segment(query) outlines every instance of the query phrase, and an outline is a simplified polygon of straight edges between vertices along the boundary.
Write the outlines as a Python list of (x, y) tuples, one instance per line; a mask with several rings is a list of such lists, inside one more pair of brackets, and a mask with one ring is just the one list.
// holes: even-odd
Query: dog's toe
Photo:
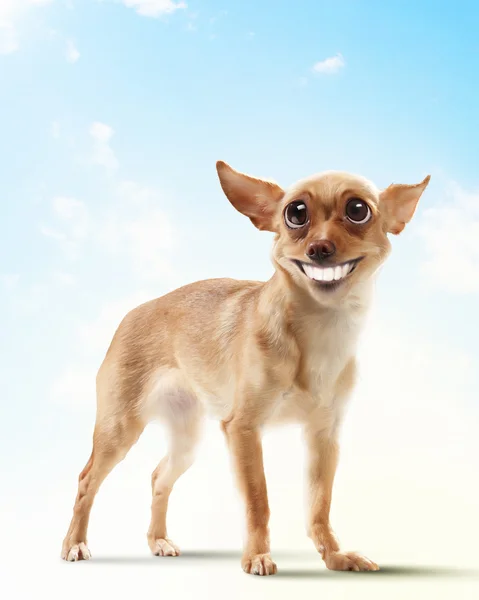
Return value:
[(159, 556), (180, 556), (180, 550), (170, 539), (166, 538), (161, 538), (157, 539), (150, 543), (150, 547), (154, 555)]
[(247, 573), (261, 576), (272, 575), (276, 574), (277, 570), (276, 564), (273, 561), (270, 554), (258, 554), (251, 557), (246, 557), (243, 559), (242, 566), (243, 570)]
[(366, 557), (354, 552), (348, 552), (344, 553), (340, 552), (333, 552), (325, 560), (327, 568), (331, 570), (350, 571), (378, 571), (379, 569), (378, 565)]
[(73, 545), (64, 547), (62, 554), (63, 559), (69, 562), (74, 562), (82, 560), (88, 560), (91, 558), (91, 554), (88, 548), (85, 543), (81, 542)]

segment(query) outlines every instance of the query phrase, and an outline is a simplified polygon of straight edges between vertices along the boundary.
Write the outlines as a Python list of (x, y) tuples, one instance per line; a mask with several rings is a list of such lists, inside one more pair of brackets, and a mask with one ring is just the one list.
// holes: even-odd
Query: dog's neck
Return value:
[(316, 320), (350, 318), (360, 317), (366, 314), (371, 304), (374, 281), (374, 277), (366, 279), (357, 284), (346, 296), (340, 298), (337, 303), (323, 303), (293, 281), (290, 274), (279, 265), (275, 265), (275, 273), (263, 286), (259, 306), (260, 312), (264, 315), (279, 312), (293, 320), (299, 317), (302, 321), (306, 317), (310, 317)]
[(290, 278), (289, 274), (278, 268), (271, 279), (263, 284), (257, 304), (257, 313), (258, 325), (280, 354), (284, 354), (291, 345), (308, 360), (314, 360), (326, 351), (333, 355), (339, 352), (344, 355), (344, 359), (354, 356), (358, 339), (364, 323), (370, 303), (373, 281), (367, 280), (335, 306), (323, 306), (305, 290), (299, 288)]

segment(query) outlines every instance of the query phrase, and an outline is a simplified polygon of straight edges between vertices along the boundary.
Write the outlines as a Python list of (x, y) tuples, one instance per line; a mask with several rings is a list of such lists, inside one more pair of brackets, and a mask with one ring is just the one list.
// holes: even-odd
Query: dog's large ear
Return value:
[(259, 230), (275, 231), (275, 217), (278, 205), (285, 193), (276, 183), (254, 178), (236, 171), (223, 161), (217, 161), (216, 166), (222, 189), (234, 208), (249, 218)]
[(387, 231), (396, 235), (402, 232), (405, 226), (412, 218), (416, 209), (419, 200), (422, 194), (429, 182), (430, 176), (428, 175), (421, 183), (413, 185), (393, 184), (380, 193), (380, 208), (385, 214)]

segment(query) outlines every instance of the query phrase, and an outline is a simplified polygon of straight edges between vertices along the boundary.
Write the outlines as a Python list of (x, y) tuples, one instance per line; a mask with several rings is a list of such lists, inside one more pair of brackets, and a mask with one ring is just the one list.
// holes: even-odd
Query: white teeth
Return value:
[(341, 266), (322, 268), (314, 265), (303, 263), (303, 268), (306, 275), (311, 279), (318, 281), (338, 281), (346, 277), (352, 270), (354, 268), (355, 262), (350, 263), (348, 262)]
[(334, 269), (330, 267), (324, 270), (324, 280), (327, 281), (332, 281), (334, 278)]
[(314, 275), (314, 271), (317, 270), (311, 265), (310, 265), (303, 263), (303, 267), (306, 274), (309, 278), (314, 279), (315, 279)]

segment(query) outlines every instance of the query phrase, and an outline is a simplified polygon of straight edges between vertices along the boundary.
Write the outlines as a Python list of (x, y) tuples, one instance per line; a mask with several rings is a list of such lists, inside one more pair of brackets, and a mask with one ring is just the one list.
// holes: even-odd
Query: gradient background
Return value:
[[(474, 1), (188, 1), (188, 5), (170, 0), (0, 0), (0, 312), (1, 316), (0, 491), (0, 585), (9, 597), (85, 598), (101, 592), (118, 598), (176, 596), (207, 598), (282, 598), (297, 594), (330, 598), (478, 598), (478, 533), (478, 443), (479, 155), (479, 7)], [(230, 473), (228, 457), (218, 424), (209, 422), (196, 464), (177, 484), (170, 503), (169, 532), (185, 553), (181, 559), (153, 559), (146, 544), (150, 499), (150, 474), (166, 450), (161, 428), (153, 425), (102, 486), (92, 513), (89, 541), (94, 561), (66, 565), (58, 557), (71, 514), (78, 475), (90, 453), (95, 408), (94, 377), (114, 330), (128, 309), (190, 281), (220, 276), (266, 280), (271, 275), (270, 234), (258, 232), (231, 207), (220, 190), (214, 167), (217, 158), (256, 176), (272, 177), (283, 185), (325, 168), (360, 172), (382, 187), (394, 182), (415, 183), (431, 172), (432, 181), (409, 228), (393, 242), (393, 253), (378, 279), (376, 300), (360, 351), (361, 378), (343, 429), (342, 458), (335, 485), (332, 522), (345, 549), (360, 549), (385, 569), (373, 574), (328, 573), (305, 536), (303, 509), (303, 447), (297, 427), (280, 428), (265, 437), (265, 458), (271, 508), (272, 550), (281, 572), (274, 578), (246, 577), (239, 568), (243, 511)]]

